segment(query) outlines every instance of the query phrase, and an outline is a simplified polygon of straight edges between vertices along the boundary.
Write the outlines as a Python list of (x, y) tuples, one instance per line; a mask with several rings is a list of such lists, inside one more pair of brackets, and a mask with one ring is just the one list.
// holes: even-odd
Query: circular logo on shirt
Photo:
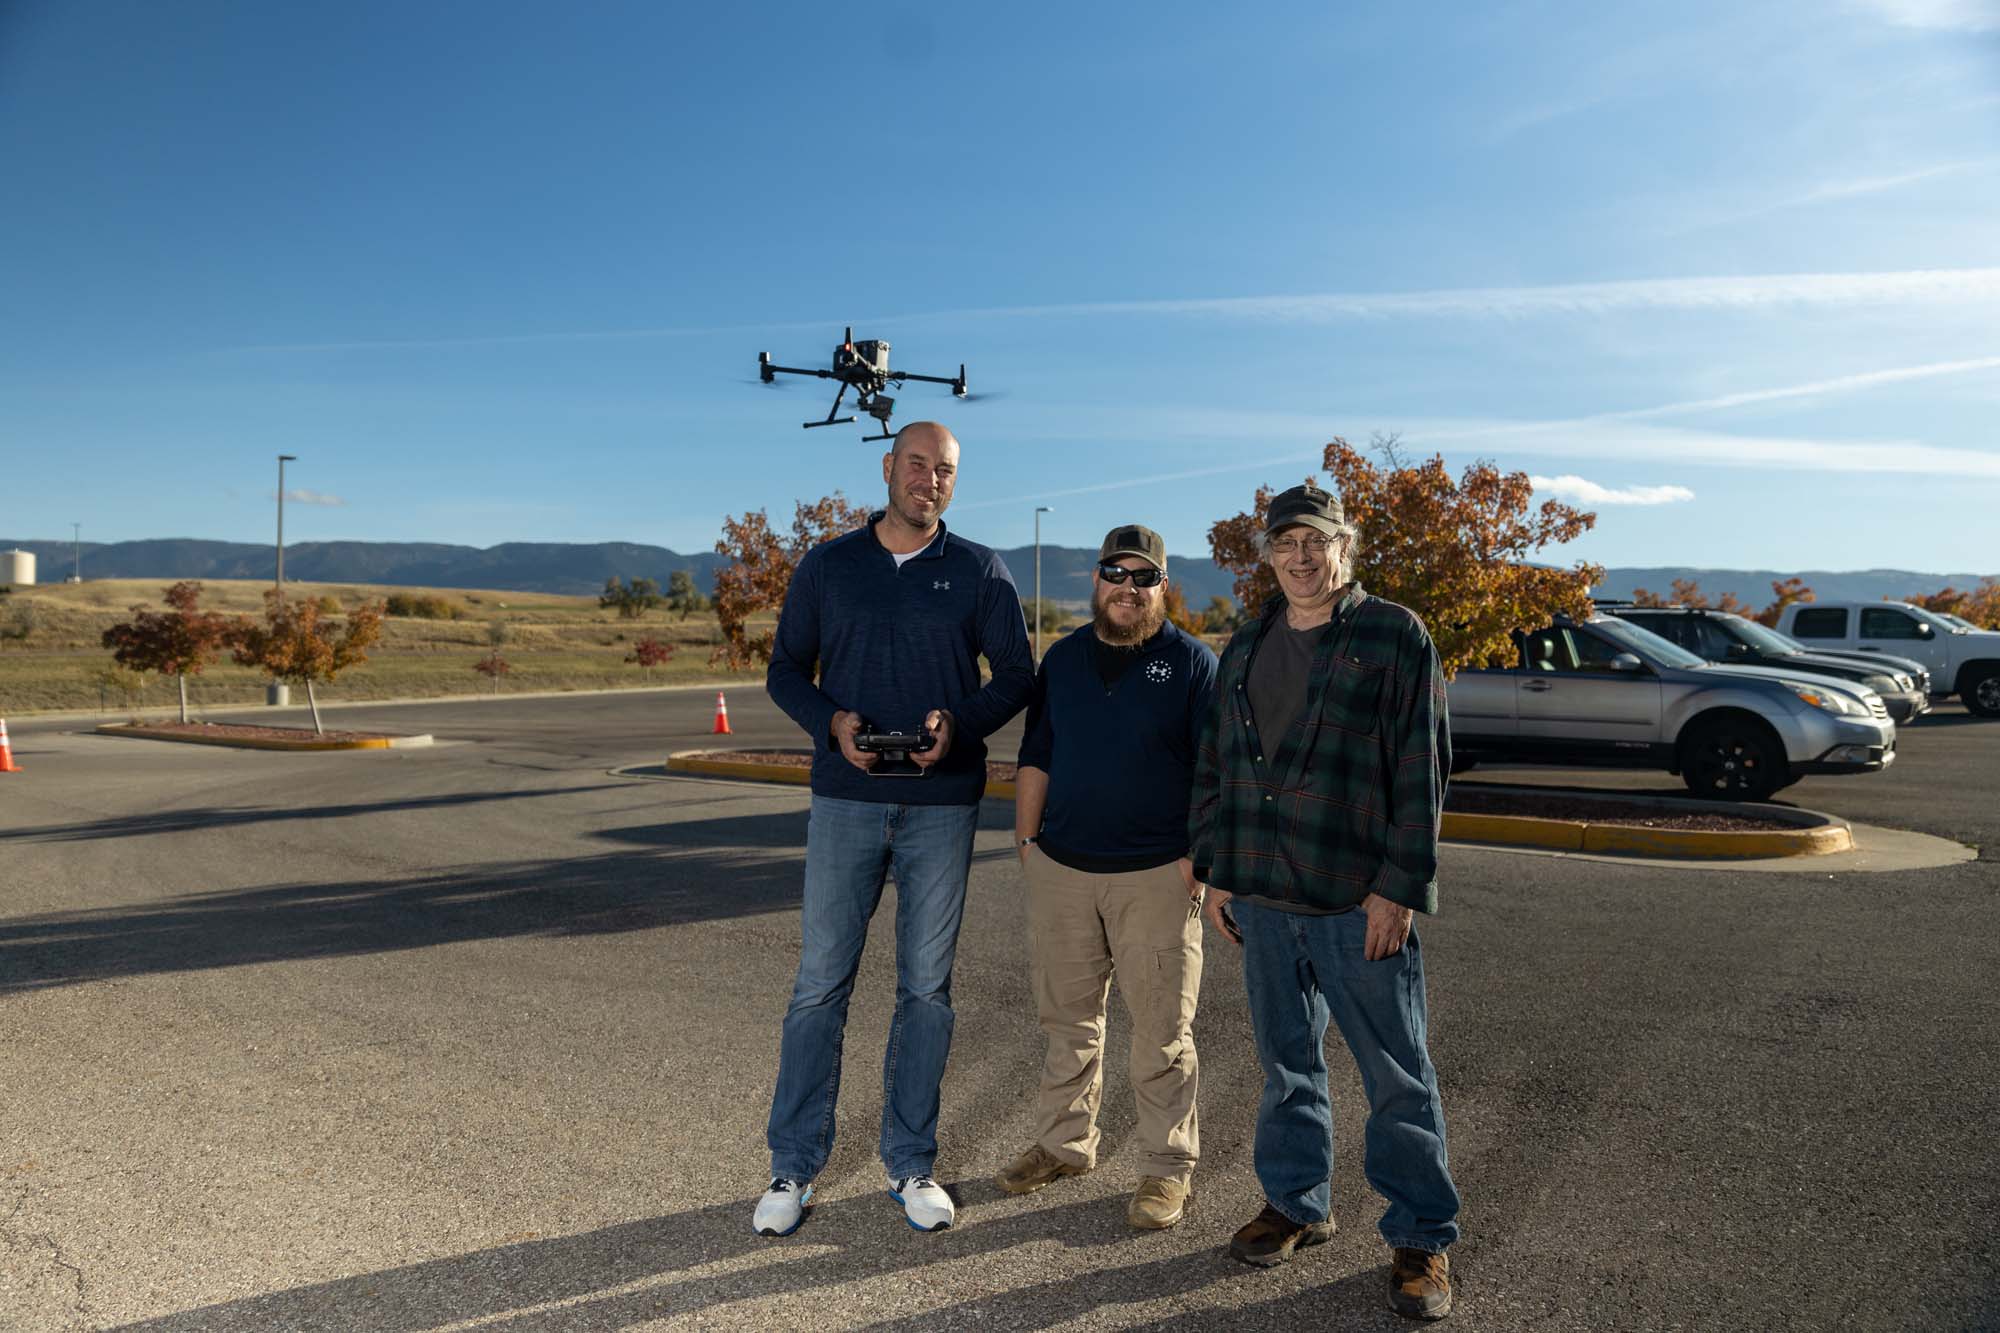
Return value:
[(1156, 683), (1163, 683), (1169, 680), (1173, 673), (1171, 664), (1163, 659), (1156, 659), (1147, 664), (1144, 670), (1147, 679)]

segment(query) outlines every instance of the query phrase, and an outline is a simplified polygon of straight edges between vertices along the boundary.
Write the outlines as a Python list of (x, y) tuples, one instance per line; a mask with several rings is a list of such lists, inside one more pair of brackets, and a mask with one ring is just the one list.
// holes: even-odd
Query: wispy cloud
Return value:
[(1990, 165), (1992, 159), (1972, 159), (1942, 164), (1897, 174), (1853, 178), (1825, 183), (1799, 196), (1796, 202), (1806, 204), (1895, 190), (1909, 185)]
[(1989, 31), (2000, 29), (2000, 0), (1852, 0), (1858, 8), (1873, 13), (1895, 25), (1923, 29), (1954, 31)]
[(1823, 396), (1882, 386), (2000, 369), (2000, 355), (1864, 372), (1790, 385), (1600, 414), (1595, 419), (1634, 419), (1705, 412), (1767, 402)]
[(287, 502), (312, 506), (338, 507), (347, 504), (343, 498), (332, 494), (299, 488), (285, 490), (284, 497)]
[(1671, 310), (1736, 311), (1780, 307), (1940, 304), (2000, 305), (2000, 267), (1977, 268), (1671, 278), (1520, 287), (1463, 288), (1399, 293), (1329, 293), (1251, 297), (1168, 299), (978, 308), (902, 315), (900, 319), (1133, 315), (1201, 315), (1270, 323), (1313, 323), (1358, 318), (1457, 316), (1501, 318)]
[(1987, 157), (1942, 163), (1904, 172), (1827, 180), (1813, 186), (1735, 208), (1725, 207), (1718, 211), (1698, 211), (1693, 217), (1668, 227), (1664, 234), (1678, 236), (1713, 227), (1726, 226), (1780, 212), (1891, 192), (1940, 178), (1993, 168), (1997, 159)]
[[(1410, 292), (1342, 293), (1131, 300), (965, 308), (872, 315), (854, 322), (876, 324), (999, 319), (1113, 317), (1200, 317), (1268, 324), (1312, 324), (1357, 319), (1462, 317), (1512, 319), (1572, 315), (1593, 316), (1635, 311), (1741, 312), (1777, 308), (1825, 308), (1871, 306), (2000, 305), (2000, 267), (1667, 278), (1518, 287), (1453, 288)], [(484, 336), (267, 344), (227, 349), (236, 352), (313, 352), (471, 347), (607, 340), (634, 340), (834, 328), (838, 319), (752, 324), (685, 326)]]
[(1585, 504), (1647, 506), (1692, 501), (1696, 495), (1691, 489), (1676, 485), (1645, 485), (1611, 489), (1572, 473), (1553, 477), (1531, 475), (1529, 481), (1536, 492)]

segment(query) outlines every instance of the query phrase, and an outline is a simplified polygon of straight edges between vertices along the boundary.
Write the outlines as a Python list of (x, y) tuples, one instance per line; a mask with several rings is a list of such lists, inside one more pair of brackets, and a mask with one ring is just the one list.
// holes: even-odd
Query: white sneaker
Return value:
[(813, 1185), (786, 1178), (776, 1178), (759, 1200), (753, 1218), (753, 1229), (757, 1234), (769, 1237), (787, 1236), (798, 1229), (804, 1219), (804, 1209), (813, 1194)]
[(955, 1220), (955, 1207), (947, 1192), (930, 1177), (926, 1175), (889, 1180), (889, 1194), (903, 1206), (910, 1226), (920, 1231), (931, 1232), (949, 1228)]

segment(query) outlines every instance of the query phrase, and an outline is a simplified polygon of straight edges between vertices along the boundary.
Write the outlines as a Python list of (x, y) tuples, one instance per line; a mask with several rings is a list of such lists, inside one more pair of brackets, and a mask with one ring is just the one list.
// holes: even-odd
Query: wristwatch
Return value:
[(1038, 835), (1024, 838), (1018, 840), (1018, 847), (1025, 847), (1038, 843)]

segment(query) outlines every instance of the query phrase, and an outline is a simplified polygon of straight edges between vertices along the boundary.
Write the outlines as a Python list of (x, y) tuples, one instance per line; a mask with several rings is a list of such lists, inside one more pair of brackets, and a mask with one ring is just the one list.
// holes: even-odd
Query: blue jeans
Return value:
[(880, 1155), (892, 1179), (932, 1172), (941, 1086), (954, 1026), (950, 985), (978, 814), (978, 806), (919, 806), (845, 800), (814, 795), (810, 806), (802, 922), (802, 950), (794, 991), (783, 1025), (779, 1069), (767, 1133), (773, 1176), (810, 1182), (824, 1167), (834, 1140), (844, 1025), (866, 935), (889, 871), (897, 884), (897, 1000), (885, 1057)]
[(1421, 950), (1415, 929), (1400, 952), (1372, 963), (1364, 958), (1366, 913), (1359, 908), (1333, 916), (1305, 916), (1237, 900), (1231, 906), (1243, 936), (1244, 972), (1257, 1049), (1265, 1076), (1254, 1150), (1256, 1174), (1270, 1204), (1296, 1223), (1320, 1222), (1330, 1217), (1334, 1138), (1323, 1045), (1330, 1016), (1356, 1060), (1370, 1108), (1364, 1132), (1366, 1179), (1389, 1203), (1377, 1227), (1388, 1245), (1441, 1253), (1458, 1238), (1459, 1197), (1450, 1177), (1444, 1123), (1436, 1077), (1426, 1046), (1426, 1002)]

